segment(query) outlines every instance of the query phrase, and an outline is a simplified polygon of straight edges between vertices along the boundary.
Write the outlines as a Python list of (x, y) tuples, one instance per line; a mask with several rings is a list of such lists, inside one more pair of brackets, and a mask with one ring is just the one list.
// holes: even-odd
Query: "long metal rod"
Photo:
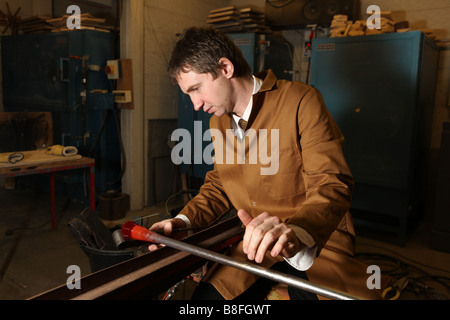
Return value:
[(323, 286), (315, 284), (303, 279), (295, 277), (273, 270), (268, 270), (260, 266), (238, 260), (222, 254), (171, 238), (152, 232), (151, 237), (151, 242), (165, 245), (169, 247), (195, 255), (205, 259), (252, 273), (265, 278), (310, 292), (335, 300), (360, 300), (360, 298)]

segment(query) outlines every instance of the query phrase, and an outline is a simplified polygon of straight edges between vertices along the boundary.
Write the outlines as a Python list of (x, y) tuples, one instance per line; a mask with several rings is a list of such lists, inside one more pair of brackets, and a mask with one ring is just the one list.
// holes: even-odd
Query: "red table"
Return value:
[(85, 168), (90, 168), (90, 207), (93, 213), (95, 210), (95, 160), (87, 157), (83, 157), (79, 155), (68, 157), (46, 155), (41, 151), (27, 151), (22, 153), (25, 155), (23, 160), (14, 164), (0, 164), (0, 175), (8, 178), (36, 174), (49, 173), (50, 177), (51, 209), (52, 229), (56, 229), (56, 217), (55, 194), (55, 172)]

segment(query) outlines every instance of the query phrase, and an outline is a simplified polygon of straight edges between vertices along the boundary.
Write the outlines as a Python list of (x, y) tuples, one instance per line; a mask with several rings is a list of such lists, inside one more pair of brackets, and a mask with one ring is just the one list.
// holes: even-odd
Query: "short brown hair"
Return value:
[(212, 28), (207, 28), (191, 27), (183, 31), (178, 40), (172, 52), (168, 68), (169, 75), (173, 83), (177, 84), (177, 77), (180, 72), (187, 72), (192, 70), (198, 73), (211, 73), (215, 79), (218, 76), (219, 60), (224, 57), (228, 59), (233, 63), (234, 69), (234, 77), (241, 77), (251, 74), (251, 69), (247, 62), (244, 58), (241, 51), (228, 36)]

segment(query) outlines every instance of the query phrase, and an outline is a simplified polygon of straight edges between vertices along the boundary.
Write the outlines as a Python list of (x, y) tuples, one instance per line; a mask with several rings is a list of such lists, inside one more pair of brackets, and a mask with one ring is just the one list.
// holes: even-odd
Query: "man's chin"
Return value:
[(224, 112), (222, 111), (214, 111), (216, 112), (213, 113), (211, 114), (217, 117), (220, 117), (224, 115)]

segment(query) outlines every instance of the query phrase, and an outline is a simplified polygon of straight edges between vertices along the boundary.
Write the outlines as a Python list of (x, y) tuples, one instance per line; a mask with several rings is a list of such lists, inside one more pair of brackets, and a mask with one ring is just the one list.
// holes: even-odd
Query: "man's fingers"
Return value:
[(258, 263), (261, 263), (264, 259), (266, 252), (269, 252), (274, 257), (281, 255), (288, 257), (293, 256), (298, 250), (300, 246), (300, 242), (293, 231), (283, 223), (279, 217), (271, 216), (268, 212), (264, 212), (256, 217), (254, 218), (247, 212), (241, 208), (238, 212), (239, 218), (246, 227), (243, 239), (243, 251), (249, 260), (253, 260)]
[(255, 249), (256, 250), (255, 255), (255, 262), (260, 263), (263, 261), (266, 252), (270, 250), (274, 244), (277, 238), (277, 230), (275, 229), (268, 229), (262, 233), (262, 237), (259, 244)]
[(166, 221), (162, 221), (154, 224), (149, 228), (150, 231), (159, 233), (164, 231), (165, 226), (167, 222)]
[(263, 232), (263, 236), (260, 242), (256, 252), (255, 258), (255, 262), (260, 263), (262, 262), (265, 256), (266, 252), (270, 251), (271, 255), (274, 257), (278, 256), (285, 247), (286, 243), (288, 242), (288, 238), (282, 225), (271, 225), (269, 224)]
[(252, 222), (253, 218), (248, 212), (242, 209), (240, 209), (237, 214), (243, 224), (246, 228), (243, 238), (243, 252), (247, 254), (248, 249), (248, 245), (251, 237), (251, 232), (247, 226)]
[[(184, 221), (180, 219), (176, 218), (172, 218), (174, 219), (169, 219), (158, 222), (152, 225), (149, 229), (150, 231), (158, 233), (162, 233), (167, 236), (170, 236), (175, 228), (182, 228), (186, 227), (186, 225)], [(164, 246), (165, 245), (153, 244), (152, 244), (148, 246), (149, 250), (150, 251), (154, 251)]]
[(278, 239), (278, 240), (273, 247), (270, 253), (271, 255), (271, 256), (275, 257), (279, 255), (286, 246), (288, 242), (288, 236), (287, 238), (286, 234), (282, 234)]
[[(246, 221), (246, 230), (243, 239), (243, 251), (247, 256), (249, 260), (255, 260), (258, 251), (262, 240), (267, 232), (272, 229), (271, 222), (267, 223), (267, 219), (271, 217), (266, 211), (253, 219), (248, 213), (242, 210), (240, 217), (242, 222)], [(259, 255), (257, 261), (261, 260), (261, 255)]]
[(168, 223), (164, 225), (164, 227), (163, 231), (165, 235), (171, 235), (171, 234), (173, 230), (173, 223)]
[(253, 218), (249, 213), (242, 209), (240, 209), (237, 214), (241, 221), (244, 225), (245, 226), (247, 226), (253, 219)]

